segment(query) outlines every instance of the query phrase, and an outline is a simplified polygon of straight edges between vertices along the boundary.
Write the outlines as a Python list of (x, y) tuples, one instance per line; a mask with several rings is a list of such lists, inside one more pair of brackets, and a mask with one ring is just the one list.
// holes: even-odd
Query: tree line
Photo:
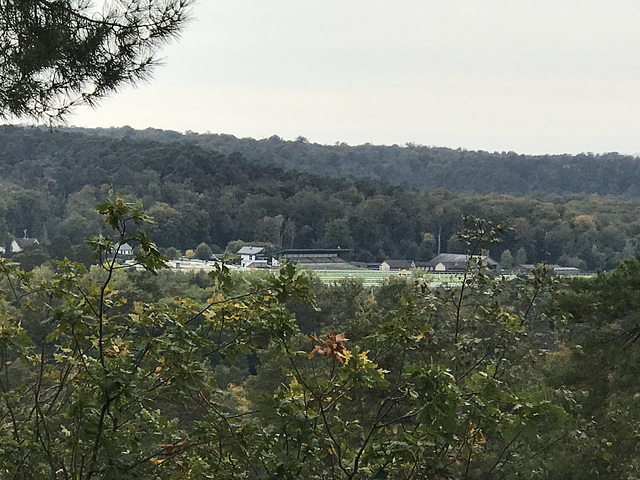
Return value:
[(496, 260), (511, 264), (543, 261), (592, 270), (612, 269), (617, 262), (636, 253), (640, 239), (640, 224), (636, 216), (639, 198), (579, 194), (514, 196), (503, 194), (457, 193), (441, 188), (426, 191), (407, 189), (369, 180), (348, 180), (259, 165), (238, 154), (225, 155), (205, 150), (186, 141), (162, 142), (127, 137), (112, 138), (67, 131), (5, 126), (0, 129), (0, 160), (4, 181), (0, 189), (0, 236), (5, 246), (11, 238), (25, 235), (53, 244), (53, 258), (73, 258), (84, 261), (88, 256), (82, 239), (101, 225), (93, 208), (111, 189), (140, 198), (156, 221), (149, 229), (160, 248), (194, 249), (203, 242), (219, 253), (232, 241), (259, 242), (290, 248), (350, 248), (352, 260), (374, 262), (389, 259), (429, 260), (439, 251), (465, 253), (455, 236), (464, 215), (473, 215), (497, 222), (507, 220), (516, 228), (489, 252)]
[(352, 146), (341, 142), (331, 145), (319, 145), (301, 137), (293, 141), (287, 141), (276, 135), (264, 139), (240, 138), (227, 134), (199, 134), (192, 132), (181, 133), (150, 128), (141, 131), (123, 127), (107, 129), (74, 129), (78, 131), (115, 138), (134, 138), (168, 142), (182, 140), (227, 155), (236, 152), (241, 153), (248, 160), (285, 169), (352, 179), (364, 178), (378, 182), (423, 190), (443, 188), (456, 192), (466, 192), (482, 194), (501, 193), (517, 196), (537, 194), (543, 195), (592, 194), (635, 197), (640, 195), (640, 161), (637, 156), (619, 154), (615, 152), (547, 155), (527, 155), (514, 152), (490, 152), (410, 144), (389, 146), (368, 144)]

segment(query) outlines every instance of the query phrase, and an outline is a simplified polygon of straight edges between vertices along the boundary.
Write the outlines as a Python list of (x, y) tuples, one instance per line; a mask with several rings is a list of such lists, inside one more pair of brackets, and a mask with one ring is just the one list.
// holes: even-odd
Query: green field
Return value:
[[(377, 286), (390, 277), (397, 277), (414, 278), (411, 272), (407, 275), (402, 275), (398, 272), (390, 272), (362, 269), (349, 269), (347, 270), (310, 270), (320, 281), (326, 284), (332, 284), (344, 278), (360, 278), (365, 286)], [(455, 284), (460, 282), (459, 275), (449, 274), (427, 274), (420, 271), (420, 277), (429, 284)]]

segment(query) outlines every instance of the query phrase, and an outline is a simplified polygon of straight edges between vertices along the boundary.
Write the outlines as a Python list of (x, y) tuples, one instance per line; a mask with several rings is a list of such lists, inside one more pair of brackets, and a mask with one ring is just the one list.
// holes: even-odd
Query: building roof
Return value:
[(237, 253), (240, 255), (255, 255), (260, 253), (264, 251), (264, 247), (250, 246), (243, 246), (243, 247), (239, 249)]
[[(459, 266), (464, 267), (467, 261), (470, 257), (470, 255), (462, 254), (442, 253), (434, 258), (428, 262), (426, 262), (426, 266), (430, 267), (434, 267), (439, 264)], [(486, 265), (498, 265), (496, 261), (487, 256), (479, 256), (477, 255), (473, 258), (478, 258), (482, 260)]]
[(125, 242), (125, 243), (120, 244), (116, 242), (112, 247), (110, 251), (110, 253), (115, 253), (116, 249), (117, 250), (119, 255), (125, 255), (129, 254), (133, 252), (133, 247), (129, 244)]
[(440, 263), (451, 263), (455, 264), (460, 263), (466, 263), (468, 256), (465, 254), (459, 254), (443, 253), (426, 262), (428, 266), (434, 266)]
[(33, 238), (15, 238), (14, 240), (18, 246), (22, 249), (29, 245), (39, 243), (37, 239)]
[(580, 269), (576, 267), (560, 266), (554, 266), (554, 269), (555, 273), (562, 274), (572, 274), (579, 273)]
[(349, 249), (340, 249), (342, 248), (332, 249), (328, 248), (324, 249), (281, 249), (276, 251), (275, 254), (285, 257), (290, 256), (301, 256), (305, 257), (320, 256), (334, 256), (342, 253), (346, 253), (352, 251)]
[(324, 256), (312, 256), (308, 257), (299, 257), (293, 258), (297, 263), (302, 265), (324, 263), (322, 264), (327, 264), (346, 263), (344, 260), (338, 257)]

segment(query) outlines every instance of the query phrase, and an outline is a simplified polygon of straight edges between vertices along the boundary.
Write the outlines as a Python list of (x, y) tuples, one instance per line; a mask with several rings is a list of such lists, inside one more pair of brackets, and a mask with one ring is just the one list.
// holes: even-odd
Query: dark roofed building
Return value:
[(284, 259), (292, 263), (299, 265), (304, 268), (315, 269), (338, 269), (351, 267), (352, 266), (339, 256), (351, 252), (347, 249), (283, 249), (275, 252), (274, 256)]
[[(459, 273), (465, 270), (467, 262), (472, 256), (465, 254), (459, 254), (443, 253), (426, 263), (426, 270), (433, 272), (446, 272)], [(487, 256), (475, 256), (473, 257), (482, 260), (483, 264), (492, 270), (498, 268), (498, 264), (499, 263)]]
[(39, 243), (37, 239), (33, 238), (17, 238), (12, 240), (9, 248), (9, 252), (14, 253), (20, 252), (26, 247), (30, 245)]

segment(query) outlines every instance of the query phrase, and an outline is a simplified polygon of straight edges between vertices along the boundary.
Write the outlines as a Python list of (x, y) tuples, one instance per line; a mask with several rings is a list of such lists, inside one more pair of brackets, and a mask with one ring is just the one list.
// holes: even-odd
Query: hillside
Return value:
[(237, 138), (232, 135), (181, 133), (152, 129), (138, 131), (125, 127), (116, 129), (77, 129), (85, 132), (118, 138), (134, 138), (161, 141), (183, 140), (213, 151), (229, 155), (235, 152), (241, 153), (246, 159), (266, 165), (324, 175), (353, 179), (363, 178), (384, 183), (423, 190), (445, 188), (454, 192), (501, 193), (513, 195), (546, 194), (561, 195), (579, 193), (622, 196), (640, 196), (640, 158), (614, 153), (596, 154), (531, 156), (508, 152), (471, 151), (409, 144), (404, 146), (359, 145), (351, 146), (345, 144), (323, 145), (312, 143), (301, 137), (296, 141), (285, 141), (275, 135), (267, 139)]
[(456, 193), (440, 188), (424, 191), (407, 189), (365, 179), (353, 180), (317, 175), (258, 164), (237, 153), (227, 155), (202, 148), (177, 133), (174, 141), (148, 139), (149, 133), (114, 136), (100, 136), (66, 130), (55, 131), (7, 126), (0, 128), (0, 167), (3, 173), (0, 194), (0, 244), (6, 244), (10, 238), (26, 235), (62, 246), (55, 255), (70, 254), (72, 246), (82, 245), (83, 238), (101, 227), (93, 206), (104, 199), (110, 189), (141, 199), (156, 221), (151, 232), (159, 247), (194, 248), (203, 241), (219, 251), (233, 240), (264, 242), (291, 248), (351, 248), (353, 260), (368, 261), (387, 259), (429, 260), (438, 251), (438, 237), (441, 251), (459, 252), (465, 250), (456, 237), (463, 215), (473, 215), (497, 222), (507, 220), (516, 227), (491, 254), (499, 260), (524, 262), (549, 261), (591, 270), (612, 268), (619, 260), (635, 253), (640, 245), (639, 198), (579, 194), (563, 195), (512, 196), (503, 194)]

